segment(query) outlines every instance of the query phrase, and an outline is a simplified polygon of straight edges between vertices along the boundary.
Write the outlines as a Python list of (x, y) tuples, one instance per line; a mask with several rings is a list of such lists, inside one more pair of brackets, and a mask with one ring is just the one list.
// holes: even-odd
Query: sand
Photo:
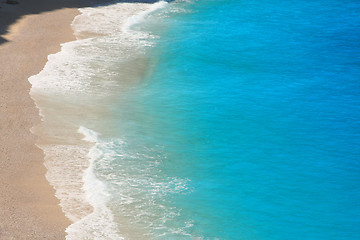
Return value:
[(77, 8), (83, 6), (76, 1), (48, 0), (17, 0), (21, 3), (17, 5), (8, 5), (1, 1), (0, 6), (0, 136), (0, 239), (65, 239), (65, 228), (70, 225), (70, 221), (66, 218), (59, 205), (59, 200), (54, 196), (55, 192), (45, 178), (46, 169), (43, 164), (44, 160), (43, 152), (35, 144), (36, 138), (29, 130), (40, 121), (37, 109), (29, 94), (31, 85), (28, 81), (29, 77), (40, 72), (47, 60), (47, 55), (60, 51), (60, 43), (71, 41), (74, 37), (70, 25), (73, 19), (78, 13)]

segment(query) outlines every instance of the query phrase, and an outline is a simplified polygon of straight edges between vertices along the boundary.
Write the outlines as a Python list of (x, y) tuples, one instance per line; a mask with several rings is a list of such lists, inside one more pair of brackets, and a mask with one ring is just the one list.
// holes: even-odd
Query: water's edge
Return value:
[[(60, 205), (67, 218), (74, 222), (66, 230), (68, 239), (123, 239), (123, 235), (131, 235), (131, 233), (121, 233), (118, 227), (113, 221), (113, 216), (110, 209), (106, 207), (107, 197), (106, 186), (97, 179), (93, 171), (93, 161), (97, 151), (97, 133), (81, 125), (85, 124), (96, 129), (100, 128), (93, 119), (109, 114), (108, 110), (95, 103), (111, 101), (111, 94), (99, 94), (98, 87), (112, 88), (116, 84), (112, 81), (111, 76), (107, 76), (108, 81), (100, 86), (95, 82), (99, 79), (92, 79), (96, 70), (91, 64), (96, 64), (97, 58), (101, 57), (101, 51), (87, 52), (81, 50), (94, 44), (101, 48), (101, 40), (107, 41), (112, 38), (118, 43), (120, 38), (123, 44), (119, 50), (124, 53), (120, 58), (129, 64), (138, 59), (130, 59), (142, 52), (142, 46), (147, 44), (146, 39), (152, 36), (134, 32), (130, 29), (132, 25), (142, 21), (143, 17), (155, 10), (164, 6), (166, 2), (154, 3), (156, 4), (136, 3), (114, 3), (114, 5), (78, 9), (82, 13), (74, 18), (72, 25), (77, 40), (62, 44), (60, 52), (48, 56), (48, 61), (42, 71), (38, 74), (30, 77), (29, 81), (32, 85), (30, 94), (39, 110), (42, 122), (37, 126), (33, 127), (32, 132), (40, 138), (36, 146), (42, 149), (45, 155), (44, 165), (47, 169), (46, 178), (56, 191), (56, 196), (60, 201)], [(131, 73), (124, 73), (130, 79), (143, 75), (138, 71), (144, 71), (144, 65), (131, 76)], [(117, 25), (106, 24), (110, 20), (117, 20)], [(68, 66), (79, 64), (73, 68)], [(119, 11), (122, 17), (117, 17)], [(87, 58), (91, 59), (87, 63)]]

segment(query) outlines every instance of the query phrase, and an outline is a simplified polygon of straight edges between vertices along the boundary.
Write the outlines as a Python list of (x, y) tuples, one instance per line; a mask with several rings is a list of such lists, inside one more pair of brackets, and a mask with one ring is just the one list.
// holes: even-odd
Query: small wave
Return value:
[(99, 133), (82, 126), (77, 131), (83, 135), (83, 141), (94, 143), (87, 155), (90, 164), (83, 174), (83, 190), (87, 201), (93, 207), (93, 211), (68, 227), (66, 231), (68, 240), (83, 239), (122, 239), (126, 237), (132, 239), (146, 239), (150, 237), (183, 236), (190, 236), (186, 229), (192, 227), (191, 220), (187, 221), (181, 226), (171, 226), (171, 222), (181, 215), (181, 211), (169, 205), (166, 200), (170, 195), (189, 192), (189, 180), (164, 175), (159, 168), (162, 152), (155, 148), (140, 148), (135, 151), (130, 149), (125, 141), (118, 138), (105, 140), (101, 139)]
[(85, 239), (111, 239), (118, 240), (125, 239), (120, 234), (117, 226), (114, 221), (114, 217), (112, 212), (107, 206), (111, 195), (108, 191), (105, 183), (99, 180), (94, 171), (94, 165), (96, 161), (102, 158), (103, 152), (99, 147), (98, 138), (99, 133), (81, 126), (78, 131), (84, 135), (83, 141), (95, 143), (95, 145), (89, 150), (88, 157), (90, 164), (83, 176), (83, 180), (84, 184), (83, 187), (87, 201), (93, 206), (93, 212), (71, 225), (66, 229), (67, 235), (66, 239), (70, 240)]
[(123, 26), (122, 30), (125, 32), (128, 32), (131, 28), (132, 27), (144, 21), (145, 19), (145, 17), (154, 12), (165, 7), (168, 3), (165, 1), (160, 1), (153, 4), (152, 5), (148, 10), (141, 13), (133, 16), (127, 19), (127, 20)]
[(80, 129), (79, 127), (78, 132), (84, 135), (84, 137), (85, 138), (81, 139), (89, 142), (96, 143), (98, 140), (98, 135), (99, 135), (98, 133), (94, 131), (89, 129), (82, 126), (80, 126)]
[[(142, 31), (129, 31), (131, 26), (144, 20), (147, 15), (161, 8), (166, 6), (166, 2), (161, 1), (154, 4), (136, 3), (117, 3), (109, 6), (91, 7), (80, 9), (81, 14), (73, 20), (72, 27), (78, 40), (62, 44), (60, 52), (48, 56), (48, 61), (43, 69), (40, 73), (29, 78), (29, 82), (33, 85), (31, 91), (33, 95), (64, 99), (70, 102), (77, 101), (81, 98), (83, 102), (96, 98), (98, 102), (100, 99), (115, 95), (120, 91), (122, 86), (142, 76), (147, 60), (145, 54), (146, 47), (153, 46), (152, 39), (157, 37), (148, 32)], [(118, 71), (120, 67), (123, 71)]]
[(104, 141), (100, 141), (97, 146), (101, 151), (101, 157), (97, 158), (95, 171), (97, 175), (106, 185), (111, 195), (108, 205), (114, 214), (116, 222), (120, 229), (120, 233), (124, 228), (129, 239), (144, 239), (155, 238), (163, 236), (188, 236), (186, 229), (193, 227), (187, 222), (183, 224), (175, 224), (177, 218), (181, 217), (181, 210), (172, 206), (168, 200), (172, 196), (180, 194), (185, 194), (193, 190), (189, 186), (190, 180), (176, 177), (168, 176), (160, 168), (162, 161), (166, 158), (162, 149), (155, 146), (154, 147), (138, 146), (133, 150), (134, 145), (126, 142), (124, 139), (115, 138)]

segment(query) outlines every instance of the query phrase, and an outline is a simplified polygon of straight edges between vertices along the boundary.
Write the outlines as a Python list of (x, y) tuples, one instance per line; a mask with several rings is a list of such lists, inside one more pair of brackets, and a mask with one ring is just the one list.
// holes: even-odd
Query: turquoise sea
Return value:
[[(81, 188), (88, 202), (94, 209), (91, 214), (80, 215), (68, 229), (69, 239), (214, 239), (249, 240), (360, 240), (360, 2), (353, 0), (340, 1), (302, 0), (281, 1), (247, 0), (191, 0), (139, 4), (118, 2), (106, 6), (84, 9), (83, 14), (72, 23), (79, 40), (64, 45), (61, 54), (50, 57), (46, 68), (32, 80), (35, 97), (51, 99), (49, 106), (58, 105), (60, 114), (54, 121), (62, 122), (87, 142), (93, 142), (91, 146), (71, 155), (89, 156), (90, 165), (84, 167)], [(65, 143), (69, 137), (56, 135), (55, 148), (76, 146), (76, 141)], [(61, 71), (58, 77), (62, 87), (45, 84), (55, 71)], [(37, 100), (46, 122), (47, 107)], [(98, 34), (88, 38), (83, 35), (89, 32)], [(77, 165), (75, 160), (62, 166)], [(85, 19), (95, 16), (100, 18), (95, 21)], [(49, 157), (53, 150), (45, 151)], [(42, 82), (37, 89), (36, 81)], [(124, 8), (129, 14), (124, 17)], [(62, 188), (57, 186), (58, 195)]]

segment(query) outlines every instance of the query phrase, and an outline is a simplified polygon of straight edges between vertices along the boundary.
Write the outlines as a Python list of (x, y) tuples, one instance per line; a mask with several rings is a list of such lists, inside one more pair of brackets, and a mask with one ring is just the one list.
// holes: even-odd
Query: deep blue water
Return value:
[[(177, 211), (172, 218), (162, 222), (167, 228), (181, 228), (192, 238), (198, 236), (208, 239), (280, 240), (289, 239), (322, 239), (331, 240), (360, 239), (360, 23), (360, 2), (352, 0), (306, 1), (202, 0), (191, 2), (172, 2), (165, 8), (187, 10), (175, 12), (161, 10), (139, 28), (150, 30), (159, 37), (154, 48), (148, 50), (149, 68), (142, 80), (122, 93), (113, 109), (118, 126), (115, 133), (126, 141), (125, 152), (132, 156), (121, 164), (117, 162), (118, 169), (130, 168), (125, 174), (144, 181), (129, 191), (139, 191), (133, 197), (148, 199), (142, 203), (153, 211), (162, 212), (160, 206)], [(152, 230), (159, 239), (187, 239), (185, 235), (176, 233), (161, 235), (161, 228)], [(159, 212), (152, 217), (160, 221), (163, 217)]]

